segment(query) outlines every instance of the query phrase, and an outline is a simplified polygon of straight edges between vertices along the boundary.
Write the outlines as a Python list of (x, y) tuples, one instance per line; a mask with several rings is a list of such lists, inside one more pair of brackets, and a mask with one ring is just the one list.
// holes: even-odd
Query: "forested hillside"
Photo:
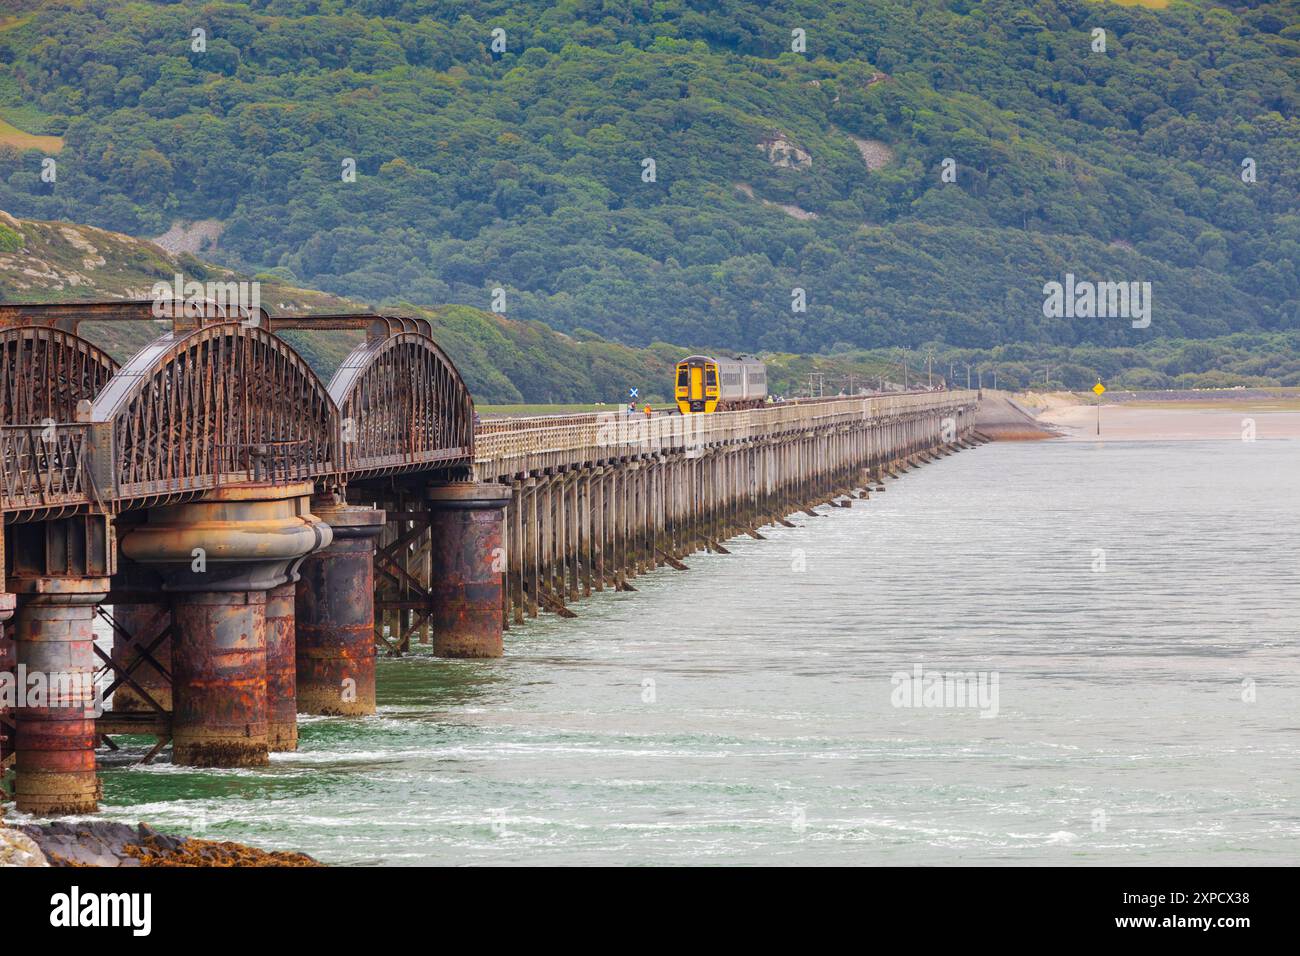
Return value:
[[(500, 286), (507, 316), (627, 341), (807, 352), (939, 343), (974, 350), (1010, 343), (1135, 346), (1155, 337), (1195, 338), (1300, 328), (1300, 100), (1296, 72), (1300, 35), (1295, 3), (1178, 2), (1159, 10), (1083, 0), (904, 0), (812, 2), (312, 0), (152, 3), (89, 0), (21, 6), (0, 23), (0, 121), (1, 206), (18, 215), (85, 222), (137, 235), (158, 236), (179, 220), (217, 219), (220, 239), (202, 254), (226, 266), (369, 301), (488, 304)], [(1152, 326), (1138, 331), (1125, 320), (1044, 318), (1042, 283), (1068, 273), (1099, 280), (1152, 282)], [(62, 137), (62, 150), (33, 146), (18, 135)], [(41, 180), (44, 157), (57, 158), (57, 182)], [(807, 312), (791, 311), (793, 288), (806, 290)], [(1106, 30), (1106, 52), (1093, 52), (1093, 28)], [(791, 53), (792, 30), (803, 30), (807, 51)], [(955, 160), (956, 182), (941, 181), (946, 157)], [(1253, 160), (1256, 182), (1243, 182), (1243, 159)]]
[[(641, 349), (607, 341), (589, 332), (578, 338), (553, 331), (541, 323), (514, 320), (460, 304), (434, 308), (394, 302), (393, 313), (428, 318), (436, 338), (455, 363), (479, 403), (620, 402), (634, 385), (648, 398), (659, 401), (669, 394), (673, 367), (683, 349), (662, 342)], [(173, 254), (148, 242), (78, 224), (17, 219), (0, 209), (0, 301), (44, 303), (116, 299), (149, 299), (155, 282), (171, 283), (177, 272), (200, 282), (248, 279), (187, 254)], [(259, 276), (261, 304), (272, 316), (366, 311), (363, 303), (292, 286), (269, 275)], [(357, 332), (281, 332), (326, 381), (362, 336)], [(81, 332), (123, 362), (161, 333), (163, 327), (149, 322), (85, 323)], [(873, 371), (880, 361), (868, 359)]]

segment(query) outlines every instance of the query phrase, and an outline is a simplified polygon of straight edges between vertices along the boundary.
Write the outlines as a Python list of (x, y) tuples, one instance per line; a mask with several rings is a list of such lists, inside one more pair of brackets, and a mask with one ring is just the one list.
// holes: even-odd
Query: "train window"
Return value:
[(706, 366), (706, 387), (713, 388), (717, 388), (717, 371), (716, 366)]
[(689, 381), (689, 375), (687, 365), (681, 365), (678, 370), (677, 383), (677, 388), (684, 388), (688, 387)]

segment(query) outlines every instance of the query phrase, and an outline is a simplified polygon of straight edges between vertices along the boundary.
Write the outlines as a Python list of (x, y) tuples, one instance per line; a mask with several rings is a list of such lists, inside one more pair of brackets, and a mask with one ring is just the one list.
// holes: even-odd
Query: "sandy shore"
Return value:
[(1166, 440), (1241, 441), (1253, 425), (1255, 440), (1300, 439), (1300, 412), (1262, 409), (1247, 406), (1237, 409), (1229, 407), (1179, 407), (1176, 403), (1160, 408), (1100, 404), (1100, 435), (1098, 435), (1098, 409), (1095, 405), (1053, 400), (1038, 415), (1038, 420), (1060, 430), (1064, 438), (1071, 440), (1147, 441)]

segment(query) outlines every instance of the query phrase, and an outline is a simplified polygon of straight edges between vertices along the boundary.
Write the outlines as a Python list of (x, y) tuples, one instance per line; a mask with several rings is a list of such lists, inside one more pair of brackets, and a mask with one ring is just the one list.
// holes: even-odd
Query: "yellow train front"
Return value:
[(763, 404), (767, 396), (766, 369), (764, 363), (755, 359), (732, 360), (692, 354), (676, 365), (675, 400), (682, 415), (755, 407)]

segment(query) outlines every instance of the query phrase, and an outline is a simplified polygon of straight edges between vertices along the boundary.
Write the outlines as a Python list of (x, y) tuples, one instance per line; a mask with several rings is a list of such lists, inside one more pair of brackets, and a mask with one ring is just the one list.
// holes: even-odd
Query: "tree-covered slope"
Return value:
[[(671, 396), (672, 368), (684, 350), (660, 342), (641, 349), (607, 341), (589, 331), (572, 336), (556, 332), (541, 323), (514, 320), (461, 304), (432, 308), (394, 302), (393, 313), (428, 318), (437, 341), (456, 364), (478, 402), (486, 404), (599, 402), (620, 403), (633, 385), (649, 400), (661, 401)], [(240, 281), (250, 278), (185, 254), (173, 254), (149, 242), (79, 224), (18, 219), (0, 209), (0, 302), (45, 303), (122, 299), (149, 299), (155, 282), (172, 283), (177, 274), (202, 282)], [(371, 311), (367, 304), (289, 285), (265, 274), (258, 276), (260, 302), (272, 316)], [(361, 333), (290, 331), (281, 332), (326, 381), (361, 338)], [(165, 325), (147, 322), (84, 323), (81, 332), (122, 362), (158, 337)]]
[[(507, 315), (644, 345), (654, 340), (805, 352), (939, 342), (974, 349), (1010, 342), (1139, 346), (1146, 337), (1202, 337), (1300, 326), (1300, 123), (1296, 118), (1300, 26), (1293, 3), (1178, 2), (1161, 11), (1080, 0), (912, 0), (801, 2), (323, 0), (161, 4), (89, 0), (41, 5), (0, 25), (0, 116), (27, 134), (63, 136), (56, 183), (40, 180), (42, 151), (0, 146), (0, 206), (21, 215), (70, 219), (140, 235), (159, 235), (176, 220), (221, 219), (225, 228), (208, 257), (250, 273), (275, 269), (288, 280), (372, 301), (455, 302), (487, 307), (500, 286)], [(1044, 317), (1042, 284), (1070, 273), (1094, 280), (1152, 282), (1152, 326), (1136, 331), (1127, 320)], [(806, 290), (807, 312), (791, 311), (793, 288)], [(793, 29), (805, 31), (807, 52), (790, 52)], [(1093, 52), (1093, 28), (1106, 30), (1106, 52)], [(945, 158), (955, 160), (956, 182), (941, 181)], [(1242, 160), (1253, 159), (1257, 182), (1243, 182)], [(192, 50), (194, 29), (205, 30), (206, 50)], [(355, 182), (341, 176), (344, 160), (356, 160)], [(499, 27), (506, 51), (489, 49)]]

